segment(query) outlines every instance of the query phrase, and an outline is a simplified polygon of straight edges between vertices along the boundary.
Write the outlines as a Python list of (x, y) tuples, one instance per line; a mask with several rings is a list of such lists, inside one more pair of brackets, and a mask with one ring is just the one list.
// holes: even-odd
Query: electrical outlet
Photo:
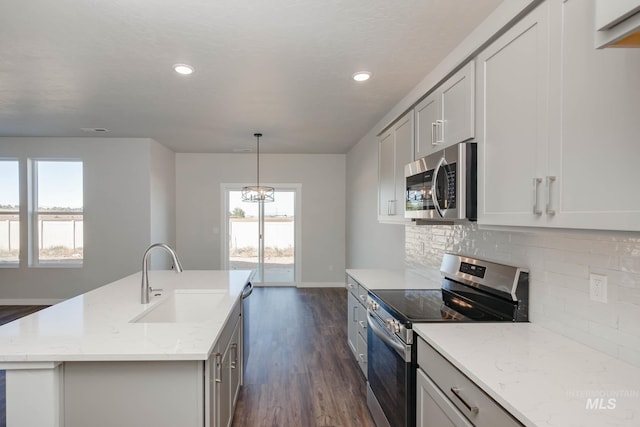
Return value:
[(607, 303), (607, 276), (595, 274), (590, 274), (589, 278), (590, 282), (590, 300), (598, 302)]

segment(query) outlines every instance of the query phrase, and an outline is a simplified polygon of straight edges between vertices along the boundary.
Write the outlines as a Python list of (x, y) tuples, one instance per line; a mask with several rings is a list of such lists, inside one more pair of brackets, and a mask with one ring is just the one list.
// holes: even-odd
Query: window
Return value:
[(18, 160), (0, 160), (0, 265), (17, 265), (19, 260), (20, 242), (19, 198), (20, 193), (19, 188), (19, 164)]
[(32, 264), (36, 265), (69, 264), (82, 264), (83, 258), (83, 165), (81, 161), (35, 160), (33, 164), (33, 239)]

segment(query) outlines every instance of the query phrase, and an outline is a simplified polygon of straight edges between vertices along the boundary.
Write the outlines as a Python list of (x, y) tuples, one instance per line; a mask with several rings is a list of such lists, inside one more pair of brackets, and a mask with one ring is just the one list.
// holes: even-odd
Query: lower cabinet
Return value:
[(503, 408), (433, 348), (422, 339), (418, 338), (417, 360), (419, 366), (416, 377), (417, 396), (416, 401), (416, 425), (420, 427), (443, 426), (449, 426), (466, 427), (470, 426), (485, 427), (514, 427), (522, 425)]
[(242, 353), (240, 303), (238, 301), (223, 329), (208, 360), (74, 362), (64, 362), (63, 375), (64, 427), (152, 426), (157, 427), (227, 427), (231, 425), (235, 404), (239, 393), (242, 364)]
[(241, 356), (240, 352), (241, 348), (241, 321), (239, 315), (239, 304), (238, 309), (234, 311), (230, 321), (226, 324), (210, 357), (208, 370), (210, 411), (209, 427), (227, 427), (231, 425), (235, 406), (240, 388)]
[(365, 305), (368, 291), (351, 277), (347, 275), (348, 303), (348, 323), (347, 328), (348, 334), (348, 344), (365, 377), (367, 377), (367, 311)]

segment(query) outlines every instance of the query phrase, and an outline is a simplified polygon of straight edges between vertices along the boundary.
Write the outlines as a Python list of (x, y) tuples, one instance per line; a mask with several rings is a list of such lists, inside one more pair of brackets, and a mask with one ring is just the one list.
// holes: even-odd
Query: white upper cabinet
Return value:
[(474, 81), (475, 74), (473, 60), (447, 80), (415, 107), (416, 132), (414, 160), (420, 158), (457, 143), (474, 138), (474, 96), (475, 92)]
[(557, 212), (549, 223), (558, 227), (640, 231), (640, 198), (637, 193), (640, 179), (640, 49), (594, 49), (593, 23), (595, 19), (593, 1), (569, 0), (560, 3), (562, 20), (559, 66), (555, 67), (559, 90), (551, 89), (553, 106), (559, 106), (559, 112), (552, 111), (552, 117), (557, 120), (551, 138), (549, 158), (549, 174), (558, 177), (551, 189), (552, 210)]
[(478, 118), (478, 222), (483, 224), (506, 225), (543, 225), (545, 219), (542, 189), (547, 168), (548, 120), (548, 73), (549, 61), (548, 38), (548, 3), (543, 3), (483, 51), (477, 58)]
[(478, 182), (478, 222), (482, 224), (640, 231), (640, 198), (635, 196), (640, 178), (640, 143), (640, 49), (617, 49), (599, 50), (594, 48), (594, 2), (579, 0), (548, 0), (540, 5), (477, 57), (479, 171)]
[(413, 109), (407, 113), (395, 122), (387, 131), (380, 135), (378, 139), (379, 147), (378, 220), (384, 222), (408, 222), (404, 217), (404, 201), (405, 187), (404, 166), (413, 160), (414, 131)]

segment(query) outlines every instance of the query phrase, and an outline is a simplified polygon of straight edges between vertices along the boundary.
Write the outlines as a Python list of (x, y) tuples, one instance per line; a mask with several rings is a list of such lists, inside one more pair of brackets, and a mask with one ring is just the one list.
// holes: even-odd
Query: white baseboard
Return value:
[(63, 301), (63, 299), (0, 299), (0, 305), (53, 305)]
[(264, 283), (258, 282), (254, 282), (255, 287), (286, 287), (309, 288), (327, 288), (346, 287), (346, 284), (343, 282), (303, 282), (299, 283), (289, 282), (268, 282)]
[(301, 282), (303, 283), (298, 283), (295, 285), (299, 288), (333, 288), (340, 287), (345, 288), (346, 284), (343, 282)]

